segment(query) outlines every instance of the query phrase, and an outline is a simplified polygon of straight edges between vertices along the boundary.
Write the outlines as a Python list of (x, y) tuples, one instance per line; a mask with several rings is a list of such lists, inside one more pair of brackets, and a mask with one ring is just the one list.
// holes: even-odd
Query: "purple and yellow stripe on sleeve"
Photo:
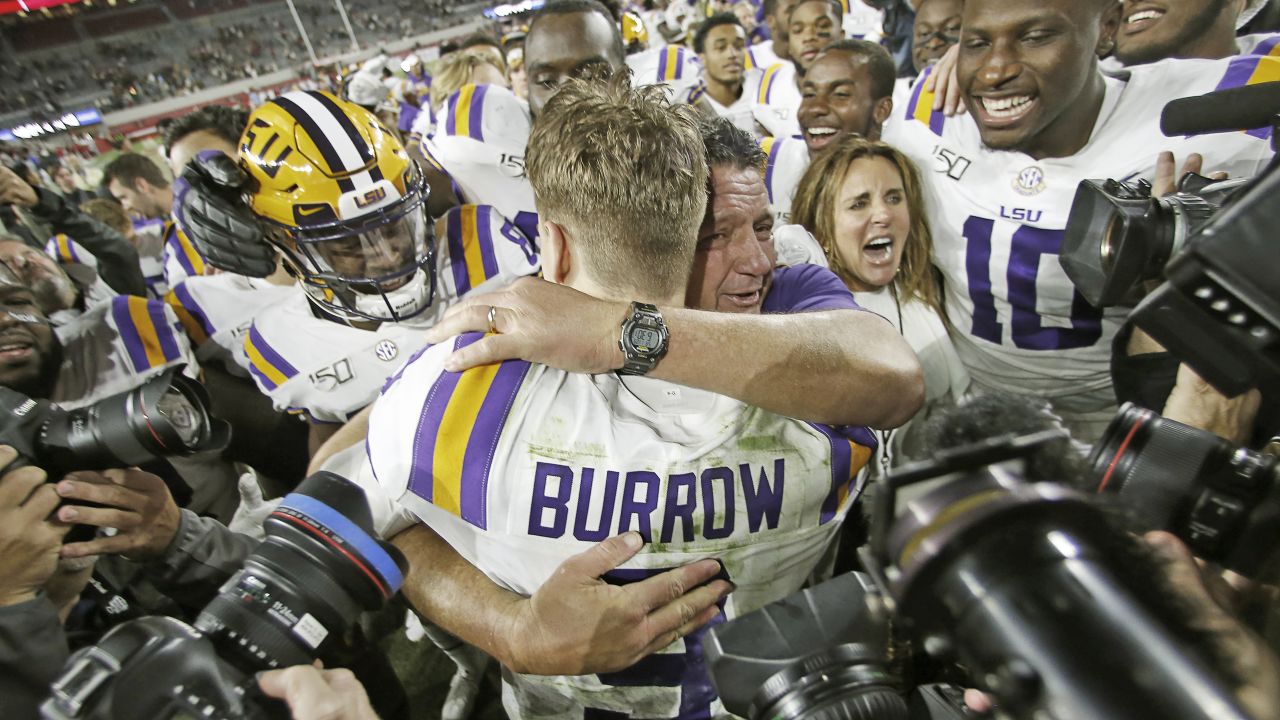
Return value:
[(935, 93), (925, 89), (926, 81), (934, 69), (932, 65), (924, 70), (916, 80), (911, 97), (907, 104), (905, 117), (908, 121), (916, 120), (924, 124), (937, 135), (941, 136), (946, 116), (939, 110), (934, 110)]
[(256, 325), (251, 325), (249, 332), (245, 335), (244, 348), (250, 363), (250, 371), (263, 387), (269, 391), (274, 390), (291, 378), (297, 375), (298, 371), (263, 339)]
[(777, 74), (783, 67), (781, 64), (774, 64), (765, 70), (758, 92), (757, 104), (769, 104), (772, 87)]
[(424, 141), (419, 146), (421, 153), (428, 163), (438, 171), (445, 172), (443, 166), (434, 156), (429, 147), (429, 143)]
[(484, 140), (482, 129), (484, 99), (487, 93), (488, 85), (464, 85), (451, 99), (451, 108), (446, 120), (446, 135), (466, 137), (480, 141)]
[(819, 524), (824, 524), (835, 518), (850, 499), (850, 492), (854, 487), (858, 474), (866, 465), (874, 453), (877, 443), (874, 434), (864, 427), (844, 427), (838, 431), (831, 427), (813, 423), (808, 424), (828, 438), (831, 446), (832, 487), (820, 510)]
[(488, 206), (465, 205), (449, 211), (447, 223), (447, 240), (449, 244), (450, 260), (456, 293), (460, 296), (481, 284), (499, 272), (492, 239), (491, 217)]
[(778, 154), (782, 144), (774, 137), (770, 136), (765, 138), (761, 142), (761, 148), (766, 158), (764, 173), (764, 180), (770, 204), (773, 202), (773, 190), (772, 179)]
[(206, 274), (207, 267), (204, 259), (185, 235), (174, 222), (170, 221), (166, 225), (166, 246), (169, 254), (176, 258), (181, 267), (186, 271), (188, 275), (199, 276)]
[[(1234, 57), (1228, 64), (1227, 70), (1215, 90), (1223, 90), (1263, 83), (1280, 81), (1280, 57), (1256, 54)], [(1270, 138), (1273, 129), (1268, 126), (1245, 131), (1248, 135), (1262, 139)]]
[(658, 71), (658, 80), (663, 83), (681, 79), (683, 73), (684, 53), (683, 47), (676, 45), (668, 45), (660, 55)]
[(847, 15), (850, 11), (850, 4), (849, 0), (840, 0), (840, 4), (842, 9), (842, 16)]
[(744, 69), (753, 69), (758, 67), (758, 63), (755, 58), (753, 49), (748, 48), (745, 54)]
[(174, 327), (169, 323), (163, 303), (134, 296), (118, 296), (113, 298), (111, 311), (118, 335), (123, 343), (135, 372), (141, 373), (154, 368), (163, 366), (182, 357), (182, 353), (178, 344)]
[[(500, 364), (480, 366), (460, 373), (442, 372), (429, 391), (416, 431), (408, 487), (415, 495), (481, 529), (486, 528), (487, 482), (498, 444), (508, 415), (530, 366), (524, 361), (507, 361)], [(458, 336), (454, 344), (455, 350), (483, 338), (479, 332)]]
[(66, 234), (58, 233), (51, 238), (46, 245), (46, 253), (63, 264), (81, 263), (82, 261), (77, 251), (77, 245)]
[(1280, 34), (1276, 34), (1264, 39), (1256, 45), (1249, 55), (1262, 56), (1266, 56), (1280, 58)]
[(216, 332), (206, 314), (193, 297), (184, 282), (178, 285), (163, 298), (173, 309), (185, 331), (196, 346), (202, 345)]

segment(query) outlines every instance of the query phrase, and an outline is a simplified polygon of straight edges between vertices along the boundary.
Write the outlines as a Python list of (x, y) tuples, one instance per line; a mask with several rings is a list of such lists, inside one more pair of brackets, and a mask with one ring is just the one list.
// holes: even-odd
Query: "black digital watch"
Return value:
[(625, 359), (624, 365), (617, 372), (624, 375), (644, 375), (651, 371), (667, 351), (669, 335), (667, 327), (660, 312), (655, 305), (632, 301), (629, 314), (621, 324), (621, 334), (619, 345)]

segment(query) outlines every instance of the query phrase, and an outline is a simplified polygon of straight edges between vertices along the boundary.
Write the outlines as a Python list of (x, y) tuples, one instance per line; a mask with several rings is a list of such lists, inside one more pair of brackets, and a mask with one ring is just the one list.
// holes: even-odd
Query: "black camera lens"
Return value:
[(761, 688), (756, 699), (751, 717), (775, 720), (822, 720), (828, 718), (840, 718), (848, 720), (906, 720), (908, 715), (906, 702), (895, 687), (898, 681), (887, 669), (883, 650), (860, 644), (847, 644), (812, 654), (769, 679)]
[[(1180, 536), (1200, 558), (1222, 563), (1250, 575), (1260, 558), (1242, 539), (1260, 531), (1259, 523), (1273, 523), (1274, 510), (1266, 498), (1274, 498), (1280, 485), (1280, 462), (1273, 456), (1238, 447), (1208, 432), (1170, 420), (1129, 402), (1122, 407), (1092, 452), (1089, 463), (1098, 493), (1116, 493), (1131, 512), (1150, 528), (1166, 529)], [(1257, 552), (1270, 547), (1270, 543), (1258, 543)]]
[(43, 424), (35, 444), (37, 462), (50, 471), (98, 470), (143, 465), (157, 458), (189, 455), (199, 452), (224, 448), (230, 437), (230, 425), (208, 413), (209, 399), (204, 385), (181, 374), (181, 367), (174, 367), (135, 388), (70, 411), (54, 409)]
[(362, 490), (339, 476), (324, 471), (310, 476), (282, 501), (265, 523), (266, 539), (196, 620), (196, 627), (210, 636), (226, 657), (246, 672), (309, 663), (322, 656), (335, 638), (341, 638), (360, 612), (380, 608), (401, 586), (407, 563), (396, 547), (374, 538), (371, 517)]

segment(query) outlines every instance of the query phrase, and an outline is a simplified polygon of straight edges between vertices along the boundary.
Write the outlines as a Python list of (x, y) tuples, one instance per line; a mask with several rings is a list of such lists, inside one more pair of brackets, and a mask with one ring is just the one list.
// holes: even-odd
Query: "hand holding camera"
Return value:
[[(59, 500), (51, 485), (45, 483), (45, 473), (38, 468), (27, 466), (6, 472), (0, 478), (0, 606), (14, 605), (31, 599), (57, 569), (59, 548), (69, 526), (51, 518)], [(0, 467), (6, 467), (19, 456), (12, 447), (0, 445)]]
[(0, 205), (15, 205), (23, 207), (34, 207), (38, 201), (38, 197), (34, 189), (9, 167), (0, 166)]
[(156, 475), (134, 468), (70, 474), (56, 484), (57, 494), (69, 502), (92, 503), (93, 505), (69, 504), (58, 509), (57, 518), (64, 522), (117, 529), (116, 534), (64, 545), (61, 551), (62, 558), (81, 558), (99, 554), (120, 554), (135, 560), (163, 555), (177, 533), (181, 515), (177, 505), (163, 480)]

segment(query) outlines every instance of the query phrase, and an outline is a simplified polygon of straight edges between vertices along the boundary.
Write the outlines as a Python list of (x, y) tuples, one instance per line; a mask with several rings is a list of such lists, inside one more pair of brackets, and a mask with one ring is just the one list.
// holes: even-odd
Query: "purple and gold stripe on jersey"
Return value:
[(776, 138), (771, 136), (764, 138), (761, 142), (761, 146), (766, 158), (764, 173), (764, 179), (769, 201), (772, 204), (774, 200), (774, 194), (772, 180), (778, 154), (783, 143)]
[[(442, 372), (429, 391), (415, 435), (408, 487), (415, 495), (481, 529), (487, 528), (486, 508), (488, 476), (507, 417), (530, 367), (529, 362), (507, 361), (502, 363), (476, 367), (460, 373)], [(478, 341), (484, 334), (470, 333), (455, 338), (454, 350)]]
[(297, 370), (265, 341), (255, 325), (251, 325), (249, 332), (245, 335), (244, 348), (250, 363), (250, 372), (267, 391), (274, 390), (287, 381), (298, 374)]
[(840, 4), (842, 9), (842, 16), (849, 14), (850, 10), (850, 4), (849, 0), (840, 0)]
[(428, 163), (431, 163), (431, 167), (435, 168), (441, 172), (445, 172), (444, 166), (440, 164), (440, 162), (431, 152), (430, 144), (424, 140), (417, 148), (422, 151), (422, 157), (426, 158)]
[(758, 62), (755, 57), (754, 51), (749, 47), (745, 52), (744, 69), (753, 69), (758, 67)]
[(196, 346), (202, 345), (216, 332), (206, 314), (193, 297), (184, 282), (179, 284), (165, 296), (164, 301), (172, 307), (182, 326)]
[[(1234, 57), (1228, 64), (1228, 68), (1215, 90), (1222, 90), (1270, 82), (1280, 81), (1280, 57), (1272, 57), (1268, 55), (1255, 54)], [(1248, 135), (1263, 139), (1270, 138), (1273, 129), (1268, 126), (1247, 131)]]
[(819, 523), (824, 524), (835, 518), (849, 500), (858, 475), (873, 455), (878, 444), (872, 432), (866, 428), (849, 426), (837, 429), (824, 425), (809, 423), (809, 425), (827, 437), (831, 446), (832, 487), (820, 510)]
[(1276, 34), (1264, 39), (1256, 45), (1249, 55), (1260, 56), (1266, 56), (1280, 58), (1280, 34)]
[(908, 121), (916, 120), (924, 124), (937, 135), (941, 137), (946, 116), (939, 110), (934, 110), (935, 92), (925, 89), (926, 81), (934, 69), (932, 65), (924, 70), (916, 80), (912, 94), (906, 108), (905, 117)]
[(58, 233), (48, 240), (45, 253), (64, 264), (82, 263), (79, 253), (77, 244), (64, 234)]
[(489, 206), (465, 205), (450, 211), (446, 222), (451, 264), (456, 293), (460, 296), (498, 274), (498, 265), (493, 245)]
[(124, 344), (134, 371), (141, 373), (179, 359), (183, 356), (178, 344), (174, 327), (170, 325), (162, 303), (135, 296), (118, 296), (113, 298), (111, 311), (118, 334)]
[(765, 70), (758, 92), (757, 104), (769, 104), (772, 88), (777, 75), (783, 68), (781, 63), (772, 65)]
[(167, 254), (175, 258), (188, 275), (197, 276), (206, 274), (207, 267), (204, 259), (185, 235), (173, 221), (166, 221), (165, 232)]
[(488, 89), (488, 85), (465, 85), (450, 98), (450, 109), (447, 115), (445, 129), (446, 135), (465, 137), (480, 141), (484, 140), (482, 129), (483, 122), (484, 101)]
[(677, 45), (669, 45), (662, 52), (659, 59), (658, 76), (659, 82), (668, 82), (682, 78), (684, 61), (684, 49)]

